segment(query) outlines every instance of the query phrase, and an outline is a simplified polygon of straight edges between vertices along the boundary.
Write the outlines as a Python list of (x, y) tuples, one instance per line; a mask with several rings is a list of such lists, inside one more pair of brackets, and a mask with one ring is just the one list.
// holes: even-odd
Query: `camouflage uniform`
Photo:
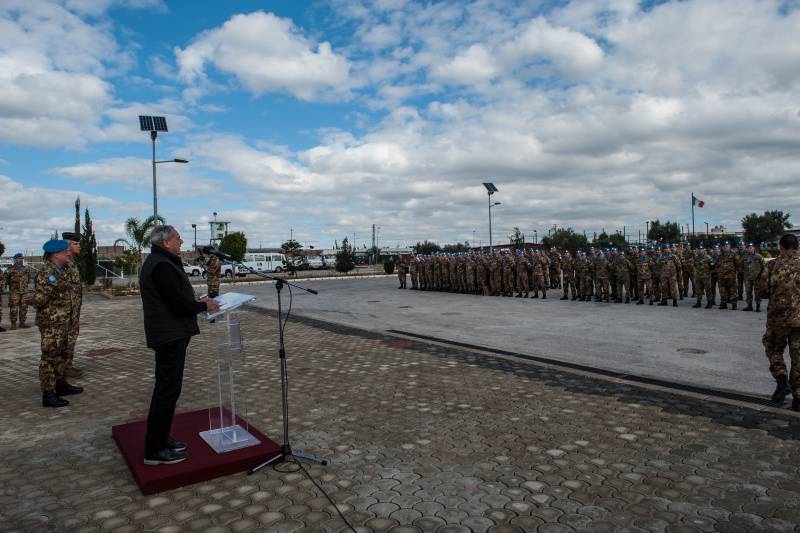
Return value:
[(569, 294), (570, 288), (572, 293), (572, 300), (576, 300), (578, 296), (576, 292), (576, 263), (569, 252), (566, 250), (561, 259), (561, 263), (563, 291), (563, 300), (569, 299)]
[(661, 279), (662, 263), (660, 260), (660, 254), (654, 250), (649, 254), (652, 279), (652, 292), (649, 297), (654, 301), (661, 301)]
[(694, 307), (701, 307), (703, 294), (705, 291), (707, 303), (706, 308), (712, 308), (714, 296), (711, 278), (712, 264), (712, 258), (705, 254), (702, 250), (693, 260), (694, 267), (693, 280), (693, 291), (696, 299), (696, 303)]
[(211, 254), (205, 262), (205, 266), (207, 274), (207, 293), (209, 298), (214, 298), (219, 296), (221, 275), (221, 262), (219, 258)]
[(747, 256), (747, 252), (742, 242), (739, 247), (734, 253), (736, 258), (737, 270), (737, 300), (743, 300), (743, 296), (746, 279), (745, 264)]
[(729, 251), (723, 251), (719, 258), (717, 269), (720, 297), (720, 309), (726, 309), (729, 302), (732, 306), (732, 309), (736, 309), (737, 301), (737, 292), (736, 288), (737, 278), (737, 273), (736, 256)]
[(546, 267), (539, 252), (537, 252), (532, 259), (531, 269), (532, 273), (532, 289), (534, 298), (538, 298), (539, 291), (541, 290), (543, 298), (546, 298), (547, 285), (545, 284), (544, 271)]
[[(5, 274), (5, 282), (9, 288), (9, 301), (11, 329), (15, 329), (18, 322), (21, 327), (26, 327), (27, 311), (28, 305), (24, 302), (30, 279), (30, 269), (26, 266), (17, 267), (16, 265), (12, 265)], [(3, 285), (2, 275), (0, 272), (0, 289)], [(2, 308), (2, 302), (0, 302), (0, 308)]]
[(504, 296), (513, 296), (515, 286), (514, 271), (514, 265), (513, 260), (510, 256), (506, 256), (502, 262), (503, 290)]
[(557, 252), (554, 249), (549, 256), (550, 264), (549, 270), (550, 286), (551, 289), (556, 289), (561, 288), (561, 276), (562, 270), (561, 259)]
[(788, 343), (792, 370), (789, 374), (789, 386), (795, 399), (800, 398), (800, 257), (797, 250), (785, 250), (778, 258), (768, 263), (760, 282), (760, 297), (769, 298), (765, 333), (762, 340), (770, 365), (770, 371), (776, 379), (787, 374), (783, 353)]
[(608, 262), (604, 256), (598, 256), (595, 261), (596, 287), (596, 301), (602, 301), (609, 302), (610, 295)]
[(54, 392), (57, 383), (64, 380), (68, 362), (71, 357), (70, 347), (75, 345), (71, 340), (73, 330), (77, 330), (77, 325), (73, 323), (77, 316), (72, 284), (69, 278), (69, 267), (60, 268), (50, 261), (46, 261), (36, 276), (36, 289), (33, 299), (33, 306), (37, 309), (36, 323), (41, 335), (41, 358), (39, 370), (41, 392)]
[(489, 259), (490, 283), (490, 288), (492, 296), (499, 296), (502, 290), (502, 273), (498, 258), (494, 256)]
[(82, 284), (79, 270), (74, 261), (70, 260), (64, 267), (66, 280), (69, 284), (70, 290), (72, 317), (70, 324), (69, 336), (67, 348), (68, 354), (66, 367), (68, 371), (73, 364), (75, 346), (79, 335), (80, 317), (82, 302)]
[(720, 255), (720, 251), (718, 247), (712, 248), (711, 260), (711, 283), (712, 303), (716, 303), (716, 297), (719, 277), (718, 272), (718, 267)]
[(409, 267), (412, 290), (416, 290), (418, 287), (418, 260), (415, 256), (409, 263)]
[(760, 311), (761, 298), (758, 292), (758, 286), (760, 278), (764, 269), (764, 258), (758, 253), (752, 253), (743, 258), (744, 267), (743, 271), (746, 284), (746, 299), (747, 305), (746, 310), (752, 310), (753, 297), (755, 292), (755, 298), (757, 310)]
[(5, 285), (6, 281), (5, 280), (5, 275), (1, 269), (0, 272), (0, 331), (4, 331), (6, 330), (2, 329), (1, 323), (2, 319), (2, 296), (3, 290), (2, 290)]
[(630, 303), (630, 275), (629, 262), (626, 256), (622, 252), (616, 256), (614, 267), (616, 272), (617, 292), (617, 301), (618, 303), (622, 301), (623, 297), (625, 298), (625, 303)]
[(475, 262), (476, 286), (477, 291), (485, 296), (489, 296), (490, 292), (487, 274), (488, 276), (487, 264), (485, 260), (479, 257)]
[(516, 285), (517, 297), (523, 297), (528, 298), (530, 290), (528, 271), (529, 273), (530, 266), (524, 254), (522, 254), (516, 257)]
[(654, 296), (652, 280), (652, 273), (650, 261), (643, 251), (639, 256), (636, 263), (638, 282), (638, 304), (643, 304), (645, 293), (649, 294), (649, 304), (652, 305), (653, 303)]
[(691, 296), (694, 298), (696, 291), (694, 276), (694, 255), (691, 247), (687, 247), (683, 252), (682, 260), (683, 266), (683, 296), (686, 297), (690, 296), (688, 292), (690, 283), (692, 287), (692, 292)]
[(683, 285), (683, 264), (682, 259), (679, 252), (674, 245), (671, 250), (671, 258), (675, 266), (675, 278), (676, 284), (678, 288), (678, 295), (679, 299), (683, 299), (684, 286)]
[(666, 252), (661, 257), (659, 261), (661, 269), (661, 303), (658, 305), (667, 305), (667, 300), (670, 296), (673, 301), (673, 305), (677, 306), (678, 293), (677, 280), (677, 272), (676, 263), (670, 253)]

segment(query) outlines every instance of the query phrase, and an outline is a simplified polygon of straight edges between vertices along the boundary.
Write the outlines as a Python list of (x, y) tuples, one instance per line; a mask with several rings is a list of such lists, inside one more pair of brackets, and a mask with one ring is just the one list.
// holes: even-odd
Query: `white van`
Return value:
[[(284, 263), (285, 256), (279, 253), (246, 253), (242, 262), (245, 266), (259, 272), (281, 272), (286, 269)], [(241, 270), (236, 275), (243, 276), (248, 272)]]

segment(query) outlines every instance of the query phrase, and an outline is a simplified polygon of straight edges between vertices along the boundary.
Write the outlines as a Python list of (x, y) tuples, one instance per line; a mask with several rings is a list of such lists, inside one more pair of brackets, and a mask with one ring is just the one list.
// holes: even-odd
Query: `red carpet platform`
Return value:
[[(171, 434), (175, 439), (186, 443), (188, 447), (189, 460), (172, 465), (147, 466), (143, 464), (145, 425), (145, 420), (140, 420), (112, 427), (112, 434), (137, 484), (144, 496), (248, 470), (280, 451), (280, 446), (253, 427), (249, 426), (249, 432), (262, 442), (258, 445), (218, 455), (199, 435), (200, 432), (208, 429), (208, 409), (194, 411), (176, 414), (173, 422)], [(237, 421), (242, 427), (246, 427), (246, 422), (238, 416)]]

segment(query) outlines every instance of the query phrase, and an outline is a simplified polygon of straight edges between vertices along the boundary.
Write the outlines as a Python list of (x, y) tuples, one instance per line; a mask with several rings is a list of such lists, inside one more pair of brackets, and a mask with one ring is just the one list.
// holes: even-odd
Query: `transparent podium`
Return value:
[(212, 324), (212, 334), (216, 340), (215, 366), (217, 382), (216, 394), (211, 390), (214, 407), (209, 407), (209, 429), (200, 433), (201, 438), (218, 453), (223, 453), (260, 444), (259, 440), (250, 433), (247, 422), (243, 422), (244, 428), (237, 419), (237, 415), (242, 414), (246, 416), (246, 403), (243, 396), (239, 400), (238, 408), (241, 412), (237, 411), (237, 398), (239, 391), (236, 384), (236, 374), (243, 363), (244, 355), (240, 325), (240, 317), (234, 310), (254, 297), (245, 300), (246, 295), (238, 295), (242, 301), (226, 306), (221, 302), (221, 311), (206, 316)]

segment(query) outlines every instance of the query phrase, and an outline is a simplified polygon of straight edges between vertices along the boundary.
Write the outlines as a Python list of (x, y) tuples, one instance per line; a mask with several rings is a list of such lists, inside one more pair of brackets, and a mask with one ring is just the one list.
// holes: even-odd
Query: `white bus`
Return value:
[[(245, 253), (243, 261), (244, 265), (251, 268), (256, 271), (263, 272), (282, 272), (285, 268), (285, 255), (278, 253)], [(240, 268), (236, 275), (242, 276), (246, 275), (247, 271)]]

